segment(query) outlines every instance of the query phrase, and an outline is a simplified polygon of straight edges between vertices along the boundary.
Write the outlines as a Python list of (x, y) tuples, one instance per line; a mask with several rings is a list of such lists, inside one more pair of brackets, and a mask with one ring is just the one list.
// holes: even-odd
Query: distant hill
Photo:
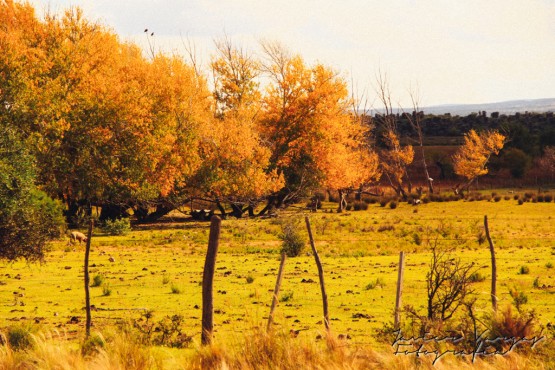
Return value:
[(493, 112), (498, 112), (501, 114), (509, 114), (529, 112), (543, 113), (544, 112), (555, 112), (555, 98), (546, 98), (548, 99), (520, 100), (481, 104), (445, 105), (425, 107), (421, 109), (427, 114), (436, 114), (436, 115), (448, 113), (452, 115), (458, 115), (462, 116), (482, 111), (486, 111), (489, 116)]
[[(555, 98), (546, 98), (544, 99), (522, 100), (507, 101), (494, 103), (474, 104), (452, 104), (424, 107), (420, 109), (427, 114), (440, 115), (450, 113), (451, 115), (466, 116), (472, 113), (477, 113), (482, 111), (486, 111), (488, 116), (493, 112), (497, 112), (508, 115), (517, 113), (532, 112), (540, 113), (547, 112), (555, 112)], [(406, 108), (402, 109), (393, 109), (394, 113), (408, 112), (412, 112), (413, 108)], [(375, 109), (370, 112), (375, 115), (376, 112), (383, 113), (383, 109)]]

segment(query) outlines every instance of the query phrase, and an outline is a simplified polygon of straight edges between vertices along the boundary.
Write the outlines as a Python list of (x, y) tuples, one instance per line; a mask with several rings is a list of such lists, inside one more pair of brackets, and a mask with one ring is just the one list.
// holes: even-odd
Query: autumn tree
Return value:
[[(503, 147), (505, 142), (505, 136), (496, 131), (485, 131), (478, 133), (472, 129), (465, 135), (463, 144), (453, 156), (454, 170), (457, 175), (464, 177), (467, 181), (461, 188), (468, 189), (471, 184), (480, 176), (488, 173), (487, 164), (491, 155), (498, 154)], [(455, 193), (459, 194), (460, 184), (455, 187)]]
[[(86, 21), (79, 9), (68, 10), (62, 17), (47, 15), (44, 21), (37, 21), (31, 9), (8, 3), (0, 14), (6, 19), (4, 31), (0, 35), (6, 63), (2, 76), (2, 92), (10, 109), (3, 117), (19, 127), (33, 144), (35, 154), (40, 164), (39, 178), (49, 193), (63, 199), (67, 206), (68, 217), (72, 219), (82, 210), (89, 213), (92, 205), (102, 206), (101, 218), (121, 217), (129, 207), (135, 207), (140, 217), (149, 206), (167, 205), (169, 196), (187, 187), (187, 180), (197, 169), (201, 161), (198, 152), (199, 143), (209, 124), (211, 104), (206, 82), (179, 58), (156, 55), (148, 62), (138, 47), (120, 42), (115, 35), (98, 24)], [(172, 207), (161, 209), (166, 212)]]
[(345, 81), (332, 70), (320, 64), (310, 67), (306, 65), (300, 56), (291, 56), (281, 45), (274, 43), (263, 43), (263, 47), (266, 57), (266, 61), (263, 66), (271, 81), (264, 99), (264, 116), (261, 122), (261, 130), (263, 137), (269, 144), (272, 152), (271, 167), (277, 169), (278, 173), (284, 175), (286, 184), (280, 202), (309, 192), (321, 185), (339, 191), (350, 189), (366, 181), (370, 181), (378, 176), (376, 156), (364, 145), (365, 141), (366, 128), (347, 111), (350, 103)]
[(234, 217), (240, 217), (247, 209), (252, 216), (256, 204), (270, 194), (280, 189), (283, 185), (282, 176), (277, 175), (276, 170), (269, 170), (270, 149), (263, 144), (258, 132), (258, 122), (261, 106), (261, 95), (256, 77), (259, 73), (259, 64), (246, 50), (234, 46), (230, 40), (226, 38), (216, 42), (217, 53), (211, 63), (214, 84), (215, 116), (211, 124), (211, 129), (205, 141), (201, 145), (203, 161), (197, 177), (197, 186), (214, 199), (225, 218), (226, 212), (222, 203), (230, 203)]
[[(393, 112), (393, 108), (387, 75), (380, 73), (377, 77), (377, 93), (379, 99), (383, 105), (384, 110), (383, 114), (377, 115), (377, 123), (380, 127), (382, 148), (379, 150), (380, 166), (384, 175), (396, 193), (406, 199), (408, 194), (412, 189), (412, 185), (408, 176), (407, 168), (413, 162), (414, 156), (414, 151), (412, 145), (401, 145), (400, 138), (397, 126), (397, 118)], [(407, 188), (405, 191), (405, 184)]]

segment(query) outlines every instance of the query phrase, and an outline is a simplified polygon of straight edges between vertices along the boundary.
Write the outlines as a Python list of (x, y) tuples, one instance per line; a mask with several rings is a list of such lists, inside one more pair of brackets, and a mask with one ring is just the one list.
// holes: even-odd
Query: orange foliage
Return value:
[(354, 187), (377, 177), (377, 157), (363, 145), (367, 129), (351, 117), (348, 111), (349, 103), (346, 82), (330, 69), (319, 64), (311, 68), (306, 66), (300, 56), (289, 57), (283, 49), (276, 45), (265, 45), (266, 52), (272, 62), (265, 68), (272, 78), (272, 82), (265, 97), (265, 110), (261, 125), (261, 131), (265, 139), (272, 144), (272, 163), (279, 173), (284, 173), (290, 186), (316, 186), (321, 185), (334, 189)]
[(489, 159), (492, 154), (498, 154), (503, 147), (505, 142), (505, 136), (496, 131), (485, 131), (478, 134), (475, 130), (471, 130), (464, 136), (464, 143), (453, 156), (454, 167), (455, 173), (466, 178), (470, 182), (479, 176), (487, 174), (488, 170), (486, 166)]

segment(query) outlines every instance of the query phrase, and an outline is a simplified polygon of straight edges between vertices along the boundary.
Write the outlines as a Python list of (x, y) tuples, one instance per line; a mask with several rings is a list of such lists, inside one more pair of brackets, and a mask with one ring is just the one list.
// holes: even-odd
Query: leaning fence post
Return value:
[(284, 273), (284, 268), (287, 257), (286, 251), (282, 251), (279, 269), (275, 287), (273, 295), (272, 302), (267, 324), (267, 332), (271, 331), (271, 327), (273, 322), (273, 318), (274, 312), (278, 302), (278, 298), (279, 294)]
[(202, 290), (202, 326), (201, 343), (204, 345), (212, 343), (213, 323), (213, 281), (215, 269), (216, 258), (219, 241), (221, 223), (221, 219), (217, 216), (213, 215), (211, 221), (208, 246), (203, 273)]
[(491, 265), (492, 273), (491, 290), (492, 304), (494, 312), (498, 311), (497, 310), (497, 305), (496, 284), (496, 275), (497, 277), (496, 270), (497, 272), (496, 266), (496, 262), (493, 242), (490, 236), (490, 232), (489, 231), (487, 215), (484, 215), (484, 226), (487, 240), (489, 244), (491, 256)]
[(324, 320), (325, 327), (328, 332), (329, 330), (329, 321), (328, 304), (324, 281), (324, 274), (321, 262), (318, 254), (316, 249), (310, 225), (309, 217), (305, 215), (305, 220), (308, 232), (311, 247), (315, 260), (318, 269), (320, 284), (322, 295), (323, 306)]
[(404, 272), (404, 260), (405, 256), (403, 251), (401, 251), (399, 258), (398, 272), (397, 287), (396, 298), (394, 318), (394, 328), (398, 330), (400, 323), (400, 310), (402, 295), (402, 284)]
[(89, 271), (89, 260), (91, 241), (94, 221), (91, 217), (89, 224), (87, 238), (85, 253), (84, 268), (84, 274), (85, 296), (86, 318), (86, 338), (89, 338), (90, 335), (91, 323), (92, 320), (91, 315), (90, 294), (89, 289), (90, 280)]

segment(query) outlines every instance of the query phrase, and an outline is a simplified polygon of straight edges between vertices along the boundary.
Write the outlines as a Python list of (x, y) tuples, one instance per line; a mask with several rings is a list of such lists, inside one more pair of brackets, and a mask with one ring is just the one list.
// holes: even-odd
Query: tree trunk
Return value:
[(251, 203), (250, 202), (247, 208), (248, 213), (249, 217), (255, 217), (254, 209), (254, 205)]
[(233, 203), (231, 203), (231, 206), (232, 210), (231, 215), (239, 219), (240, 218), (242, 218), (243, 212), (244, 212), (241, 206)]
[[(216, 198), (216, 205), (221, 214), (222, 219), (226, 219), (227, 217), (227, 215), (224, 207), (221, 202), (219, 198)], [(191, 210), (192, 212), (192, 209)]]
[(338, 190), (339, 198), (338, 212), (340, 213), (344, 211), (346, 207), (347, 203), (346, 198), (345, 200), (346, 195), (344, 191), (342, 190)]

